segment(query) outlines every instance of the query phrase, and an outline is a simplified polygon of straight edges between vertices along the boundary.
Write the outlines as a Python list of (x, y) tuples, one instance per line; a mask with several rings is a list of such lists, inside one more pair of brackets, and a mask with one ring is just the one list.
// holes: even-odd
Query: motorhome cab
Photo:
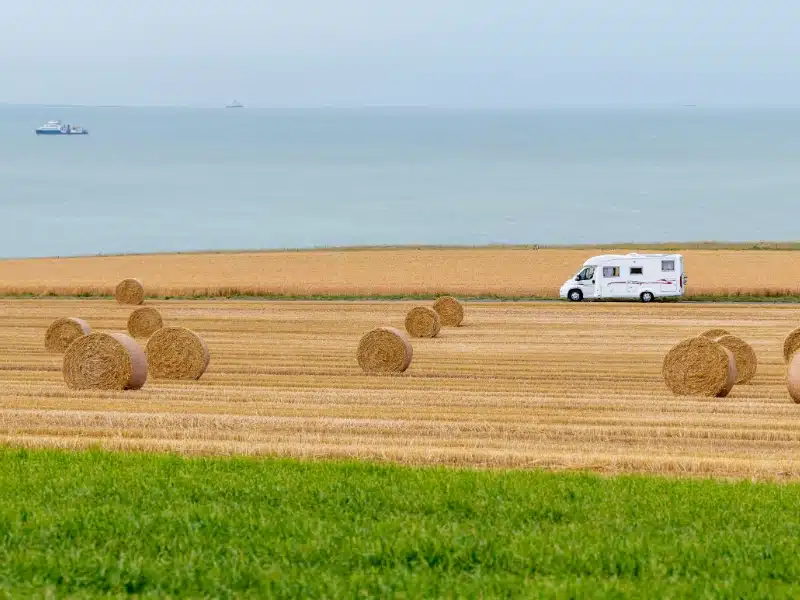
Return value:
[(684, 270), (683, 257), (679, 254), (641, 254), (631, 253), (624, 255), (602, 255), (593, 257), (586, 261), (576, 275), (564, 283), (560, 290), (560, 297), (575, 301), (599, 299), (638, 299), (644, 302), (650, 302), (657, 298), (683, 296), (687, 279)]

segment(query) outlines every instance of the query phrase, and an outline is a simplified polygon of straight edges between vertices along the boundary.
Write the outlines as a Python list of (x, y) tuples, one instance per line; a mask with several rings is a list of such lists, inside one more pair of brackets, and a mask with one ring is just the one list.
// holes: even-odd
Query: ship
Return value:
[(234, 99), (233, 103), (226, 105), (226, 108), (243, 108), (243, 105), (235, 100)]
[(64, 124), (56, 120), (52, 120), (34, 130), (37, 135), (85, 135), (89, 133), (84, 127), (78, 125)]

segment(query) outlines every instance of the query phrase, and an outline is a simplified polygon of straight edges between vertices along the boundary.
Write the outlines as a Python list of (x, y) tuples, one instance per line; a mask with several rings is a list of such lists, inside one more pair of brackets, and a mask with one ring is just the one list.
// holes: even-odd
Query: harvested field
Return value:
[[(170, 323), (196, 330), (206, 341), (214, 358), (201, 381), (148, 381), (141, 391), (69, 391), (62, 380), (60, 356), (46, 353), (41, 343), (43, 332), (58, 315), (80, 315), (98, 331), (124, 331), (130, 310), (111, 300), (47, 300), (0, 301), (0, 440), (28, 446), (83, 447), (98, 444), (107, 448), (175, 451), (192, 454), (289, 455), (299, 457), (355, 457), (411, 463), (511, 467), (586, 468), (601, 472), (639, 472), (789, 479), (800, 479), (800, 409), (789, 397), (784, 380), (783, 337), (796, 326), (800, 312), (790, 306), (643, 304), (469, 303), (464, 327), (444, 329), (436, 339), (414, 339), (414, 361), (404, 374), (383, 376), (365, 375), (355, 361), (360, 335), (378, 325), (402, 326), (411, 302), (316, 302), (166, 301), (153, 303)], [(677, 342), (711, 327), (724, 327), (751, 343), (759, 358), (759, 371), (750, 385), (736, 386), (726, 399), (673, 397), (660, 376), (663, 356)]]
[[(136, 276), (146, 283), (147, 294), (153, 297), (180, 296), (372, 296), (453, 294), (458, 296), (553, 297), (566, 279), (576, 273), (582, 262), (593, 255), (614, 252), (608, 249), (541, 249), (488, 247), (473, 249), (381, 249), (118, 256), (60, 259), (0, 260), (0, 295), (113, 295), (116, 284), (122, 278)], [(685, 250), (689, 295), (800, 296), (800, 284), (795, 276), (800, 253), (793, 250), (718, 250)]]

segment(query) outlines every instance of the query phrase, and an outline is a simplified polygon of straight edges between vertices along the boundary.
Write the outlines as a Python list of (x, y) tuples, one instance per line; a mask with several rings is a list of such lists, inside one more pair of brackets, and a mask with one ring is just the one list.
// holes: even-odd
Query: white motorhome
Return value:
[(560, 290), (560, 297), (573, 301), (607, 299), (638, 299), (644, 302), (650, 302), (657, 298), (683, 296), (687, 279), (685, 274), (683, 257), (679, 254), (642, 254), (631, 253), (623, 255), (601, 255), (593, 257), (586, 261), (576, 275), (564, 283)]

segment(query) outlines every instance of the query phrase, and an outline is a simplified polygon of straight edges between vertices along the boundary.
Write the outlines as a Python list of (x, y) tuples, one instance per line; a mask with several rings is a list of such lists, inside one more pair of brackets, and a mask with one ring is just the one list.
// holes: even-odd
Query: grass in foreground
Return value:
[(800, 527), (800, 486), (626, 477), (607, 479), (579, 474), (415, 469), (355, 463), (186, 459), (165, 456), (0, 449), (0, 595), (26, 597), (39, 593), (80, 597), (103, 595), (242, 597), (493, 597), (504, 596), (681, 598), (686, 597), (798, 597), (800, 566), (795, 558)]

